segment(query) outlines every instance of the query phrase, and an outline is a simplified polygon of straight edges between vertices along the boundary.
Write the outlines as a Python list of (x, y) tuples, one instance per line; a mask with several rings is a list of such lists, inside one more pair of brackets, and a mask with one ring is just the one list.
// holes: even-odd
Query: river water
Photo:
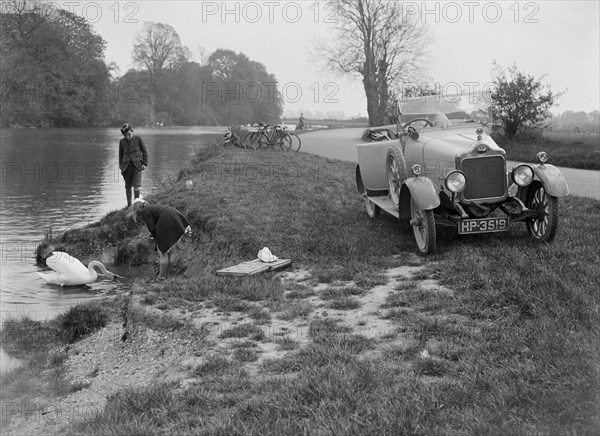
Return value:
[[(98, 281), (90, 285), (64, 288), (45, 284), (35, 272), (46, 270), (35, 265), (35, 250), (48, 228), (52, 228), (54, 236), (70, 228), (94, 222), (109, 212), (126, 206), (124, 186), (118, 167), (118, 143), (121, 136), (118, 128), (45, 129), (0, 129), (1, 192), (0, 215), (0, 244), (1, 248), (0, 271), (0, 320), (26, 315), (37, 320), (50, 319), (70, 306), (86, 299), (122, 292), (128, 284), (128, 270), (110, 269), (127, 277), (122, 283)], [(146, 196), (176, 177), (180, 169), (186, 166), (197, 147), (209, 139), (208, 134), (222, 133), (226, 129), (217, 127), (195, 127), (189, 128), (166, 127), (149, 129), (136, 129), (136, 134), (143, 138), (149, 154), (149, 165), (143, 173), (142, 194)], [(0, 367), (5, 370), (16, 363), (0, 349)]]

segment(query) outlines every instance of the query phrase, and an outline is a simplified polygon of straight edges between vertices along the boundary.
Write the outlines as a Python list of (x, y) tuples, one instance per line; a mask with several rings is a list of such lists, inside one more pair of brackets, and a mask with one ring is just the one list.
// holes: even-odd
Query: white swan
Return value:
[(98, 274), (95, 269), (97, 267), (100, 269), (102, 274), (108, 277), (112, 280), (116, 277), (121, 278), (122, 277), (107, 270), (101, 262), (97, 261), (90, 262), (87, 268), (77, 259), (66, 253), (57, 251), (52, 253), (46, 260), (47, 265), (55, 272), (46, 274), (44, 273), (37, 273), (47, 284), (51, 284), (63, 286), (72, 286), (88, 284), (97, 280)]

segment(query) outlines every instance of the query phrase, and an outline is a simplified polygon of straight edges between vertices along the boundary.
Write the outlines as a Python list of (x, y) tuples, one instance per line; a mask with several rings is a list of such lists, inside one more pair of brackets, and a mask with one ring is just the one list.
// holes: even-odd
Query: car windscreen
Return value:
[(428, 119), (437, 114), (444, 114), (454, 124), (459, 124), (463, 122), (478, 122), (484, 119), (490, 119), (491, 93), (471, 93), (473, 94), (450, 95), (435, 95), (407, 98), (400, 101), (401, 122), (406, 122), (412, 119), (419, 118), (426, 118)]

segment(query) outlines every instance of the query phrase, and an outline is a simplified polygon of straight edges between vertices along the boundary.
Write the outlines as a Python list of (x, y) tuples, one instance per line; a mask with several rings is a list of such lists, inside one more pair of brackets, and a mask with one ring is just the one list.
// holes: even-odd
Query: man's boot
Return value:
[(160, 263), (159, 266), (159, 279), (164, 279), (166, 278), (168, 274), (169, 264), (167, 263)]
[(132, 195), (131, 188), (126, 188), (125, 191), (126, 189), (127, 206), (130, 207), (132, 203)]

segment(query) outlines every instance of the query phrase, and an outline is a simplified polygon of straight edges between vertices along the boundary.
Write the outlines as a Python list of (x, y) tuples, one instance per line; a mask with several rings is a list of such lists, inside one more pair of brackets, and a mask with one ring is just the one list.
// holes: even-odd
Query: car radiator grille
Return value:
[(462, 161), (462, 170), (466, 177), (466, 188), (464, 192), (464, 198), (467, 200), (478, 200), (483, 199), (496, 198), (504, 196), (506, 189), (505, 159), (501, 156), (491, 156), (489, 157), (467, 158)]

